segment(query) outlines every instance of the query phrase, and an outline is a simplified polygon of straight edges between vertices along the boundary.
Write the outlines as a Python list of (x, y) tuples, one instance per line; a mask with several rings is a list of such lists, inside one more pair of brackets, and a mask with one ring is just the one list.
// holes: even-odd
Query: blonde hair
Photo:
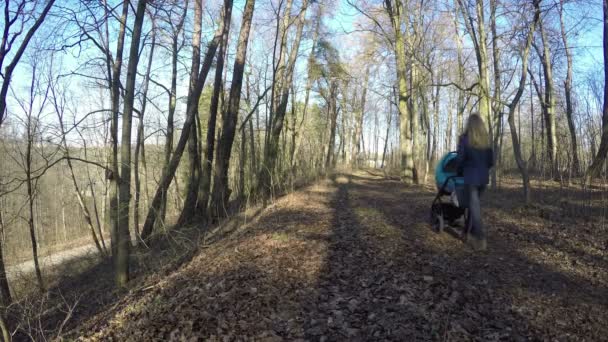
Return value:
[(486, 149), (490, 147), (489, 135), (485, 124), (483, 120), (480, 115), (475, 113), (470, 115), (467, 122), (465, 133), (468, 138), (468, 142), (471, 147), (478, 149)]

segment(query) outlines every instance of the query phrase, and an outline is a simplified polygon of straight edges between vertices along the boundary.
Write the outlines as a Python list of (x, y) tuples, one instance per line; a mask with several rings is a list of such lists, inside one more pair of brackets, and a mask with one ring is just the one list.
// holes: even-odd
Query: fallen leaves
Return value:
[[(202, 340), (217, 341), (250, 340), (271, 341), (447, 340), (451, 341), (600, 340), (608, 334), (606, 302), (606, 274), (601, 262), (589, 256), (574, 256), (563, 248), (579, 248), (586, 239), (561, 244), (552, 242), (568, 238), (570, 230), (564, 230), (550, 240), (538, 234), (539, 218), (527, 226), (515, 226), (497, 210), (489, 208), (486, 222), (490, 228), (490, 253), (480, 255), (471, 252), (457, 240), (446, 235), (437, 235), (421, 222), (426, 216), (433, 194), (415, 187), (407, 188), (395, 182), (355, 174), (338, 177), (336, 183), (329, 182), (306, 189), (279, 201), (241, 234), (208, 246), (186, 266), (176, 271), (110, 320), (105, 321), (100, 331), (86, 334), (81, 339), (102, 340)], [(587, 267), (596, 286), (574, 273), (562, 272), (561, 268)], [(543, 208), (543, 217), (555, 218)]]

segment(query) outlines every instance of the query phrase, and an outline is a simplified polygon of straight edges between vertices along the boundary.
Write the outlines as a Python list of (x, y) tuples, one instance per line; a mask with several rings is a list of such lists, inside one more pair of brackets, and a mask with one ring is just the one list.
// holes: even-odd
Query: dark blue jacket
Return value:
[(494, 166), (494, 159), (493, 150), (489, 148), (481, 150), (470, 146), (466, 135), (462, 135), (460, 139), (458, 147), (458, 172), (464, 176), (464, 183), (468, 185), (482, 186), (489, 184), (489, 169)]

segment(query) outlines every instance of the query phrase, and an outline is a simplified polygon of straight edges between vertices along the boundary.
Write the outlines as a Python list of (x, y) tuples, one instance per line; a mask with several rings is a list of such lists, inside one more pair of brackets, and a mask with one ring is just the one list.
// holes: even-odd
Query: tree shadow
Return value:
[[(517, 332), (516, 336), (523, 336), (573, 334), (573, 336), (584, 336), (584, 328), (598, 328), (584, 322), (588, 320), (602, 327), (601, 318), (588, 314), (587, 310), (598, 312), (606, 308), (606, 289), (604, 285), (590, 283), (587, 278), (571, 272), (566, 273), (541, 260), (530, 258), (530, 253), (523, 250), (514, 241), (502, 238), (501, 234), (492, 234), (493, 225), (501, 225), (505, 230), (518, 229), (513, 226), (505, 226), (503, 222), (486, 222), (490, 230), (490, 253), (479, 255), (470, 252), (457, 241), (447, 242), (451, 237), (439, 238), (417, 223), (424, 222), (432, 199), (433, 193), (420, 194), (420, 188), (408, 187), (395, 188), (392, 183), (372, 182), (361, 179), (360, 183), (353, 186), (351, 191), (363, 194), (362, 203), (374, 203), (388, 221), (403, 230), (408, 238), (423, 239), (429, 243), (421, 243), (419, 252), (427, 258), (436, 258), (434, 269), (444, 277), (463, 283), (473, 284), (478, 283), (478, 296), (483, 299), (483, 291), (490, 303), (497, 300), (508, 302), (499, 304), (502, 308), (491, 305), (493, 309), (484, 313), (483, 317), (496, 317), (493, 321), (511, 322), (511, 328)], [(550, 331), (556, 319), (560, 320), (559, 313), (581, 317), (573, 317), (581, 324), (570, 326), (565, 325)], [(509, 307), (533, 305), (539, 310), (541, 319), (531, 314), (526, 315), (514, 314)], [(496, 336), (505, 333), (504, 329), (491, 328), (483, 330), (483, 336)], [(483, 307), (485, 301), (475, 298), (472, 302)], [(466, 310), (454, 308), (459, 316), (467, 314)], [(461, 293), (467, 289), (459, 286), (457, 291)], [(476, 331), (472, 335), (481, 336), (482, 331)], [(381, 198), (377, 195), (383, 191), (387, 194)], [(398, 203), (408, 203), (406, 208)]]

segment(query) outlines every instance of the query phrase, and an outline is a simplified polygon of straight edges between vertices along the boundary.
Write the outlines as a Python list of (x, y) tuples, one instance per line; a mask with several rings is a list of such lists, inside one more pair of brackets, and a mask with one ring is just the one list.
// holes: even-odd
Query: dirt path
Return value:
[(519, 227), (514, 222), (522, 213), (512, 212), (505, 216), (504, 194), (488, 194), (486, 220), (490, 229), (489, 253), (473, 253), (451, 235), (433, 233), (426, 221), (433, 192), (419, 187), (409, 187), (364, 173), (340, 176), (283, 198), (228, 238), (212, 241), (186, 266), (144, 291), (135, 292), (130, 300), (92, 319), (78, 332), (87, 340), (164, 340), (200, 337), (206, 340), (267, 340), (362, 341), (373, 340), (508, 341), (549, 340), (596, 341), (608, 339), (608, 326), (606, 260), (592, 253), (576, 252), (575, 244), (555, 247), (555, 241), (541, 234), (534, 219)]

